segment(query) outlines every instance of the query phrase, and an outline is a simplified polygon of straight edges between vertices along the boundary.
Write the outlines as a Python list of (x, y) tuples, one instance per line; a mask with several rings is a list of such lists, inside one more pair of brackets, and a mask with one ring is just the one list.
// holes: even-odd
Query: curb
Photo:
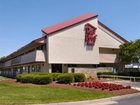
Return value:
[(140, 91), (140, 87), (135, 87), (137, 86), (133, 87), (130, 88)]
[(128, 99), (136, 96), (140, 96), (140, 92), (136, 93), (130, 94), (120, 96), (110, 97), (111, 100), (116, 100), (114, 101), (121, 99)]
[(57, 103), (43, 104), (31, 104), (34, 105), (87, 105), (85, 104), (90, 105), (106, 105), (113, 104), (117, 104), (117, 102), (116, 101), (120, 99), (128, 99), (135, 96), (140, 96), (140, 91), (139, 93), (129, 94), (120, 96), (116, 96), (108, 98), (99, 99), (93, 100), (80, 101), (72, 102), (67, 102)]

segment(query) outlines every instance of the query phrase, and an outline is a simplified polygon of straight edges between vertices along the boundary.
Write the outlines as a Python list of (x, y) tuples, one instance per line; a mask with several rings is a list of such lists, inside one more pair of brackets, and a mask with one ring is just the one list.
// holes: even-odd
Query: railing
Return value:
[[(139, 80), (140, 80), (140, 77), (126, 76), (110, 75), (98, 75), (99, 79), (101, 80), (103, 77), (103, 81), (106, 82), (114, 83), (118, 84), (129, 85), (133, 87), (135, 88), (133, 89), (137, 89), (137, 87), (140, 87), (140, 83), (136, 81)], [(106, 79), (105, 80), (105, 78), (106, 78)]]
[(4, 67), (4, 63), (0, 63), (0, 68)]
[(39, 61), (45, 61), (45, 56), (43, 51), (41, 50), (38, 50), (31, 52), (22, 56), (21, 57), (21, 63), (20, 61), (21, 64), (24, 63), (34, 62)]
[(108, 78), (121, 79), (129, 79), (130, 81), (134, 80), (135, 83), (136, 79), (140, 79), (140, 77), (127, 76), (123, 76), (113, 75), (98, 75), (100, 79), (101, 78), (107, 78), (108, 76)]
[(16, 58), (11, 60), (11, 65), (18, 64), (21, 62), (21, 56), (20, 56)]
[(12, 66), (10, 65), (23, 64), (33, 62), (40, 61), (44, 62), (45, 60), (45, 52), (41, 50), (37, 50), (33, 51), (18, 57), (13, 59), (6, 62), (5, 63), (5, 67)]

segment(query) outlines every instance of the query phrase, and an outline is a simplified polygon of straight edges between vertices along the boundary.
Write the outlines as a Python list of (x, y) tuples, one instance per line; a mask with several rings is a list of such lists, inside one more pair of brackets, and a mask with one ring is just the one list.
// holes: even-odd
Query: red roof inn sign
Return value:
[(97, 28), (88, 23), (86, 24), (85, 25), (85, 41), (86, 45), (90, 46), (94, 46), (95, 45), (95, 41), (97, 36), (95, 33), (96, 33)]

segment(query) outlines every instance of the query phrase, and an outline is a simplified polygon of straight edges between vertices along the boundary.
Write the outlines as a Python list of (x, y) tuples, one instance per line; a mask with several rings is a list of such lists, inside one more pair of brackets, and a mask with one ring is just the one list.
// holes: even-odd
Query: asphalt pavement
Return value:
[(117, 103), (112, 103), (107, 105), (140, 105), (140, 94), (139, 96), (135, 96), (128, 98), (124, 99), (120, 99), (115, 101)]

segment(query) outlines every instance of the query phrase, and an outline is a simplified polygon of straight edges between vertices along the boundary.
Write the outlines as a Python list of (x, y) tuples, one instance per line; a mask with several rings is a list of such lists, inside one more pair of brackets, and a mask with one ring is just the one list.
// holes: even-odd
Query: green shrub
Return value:
[(116, 75), (116, 73), (110, 72), (98, 72), (97, 75)]
[(21, 74), (17, 75), (16, 80), (17, 78), (17, 82), (27, 83), (42, 84), (47, 84), (52, 82), (53, 81), (57, 81), (59, 83), (64, 83), (66, 84), (74, 82), (84, 82), (85, 80), (85, 75), (81, 73), (31, 73), (27, 74)]
[(32, 83), (37, 84), (48, 84), (52, 82), (52, 80), (53, 80), (51, 75), (35, 75), (33, 78), (33, 79)]
[(71, 74), (66, 73), (65, 75), (65, 73), (60, 75), (59, 75), (57, 79), (58, 83), (70, 84), (70, 83), (74, 82), (74, 76)]
[(16, 77), (16, 81), (19, 82), (21, 81), (21, 74), (18, 74)]
[(20, 76), (22, 77), (21, 78), (20, 82), (25, 83), (32, 83), (34, 76), (33, 74), (24, 74)]
[(44, 73), (45, 74), (41, 73), (32, 73), (28, 74), (21, 74), (17, 75), (16, 80), (17, 78), (17, 82), (28, 83), (41, 84), (47, 84), (52, 82), (52, 76), (47, 73), (48, 74)]
[(53, 81), (56, 81), (59, 75), (63, 74), (61, 73), (52, 73), (48, 74), (51, 75), (53, 79)]
[(138, 68), (125, 68), (122, 70), (118, 71), (118, 75), (125, 76), (129, 76), (140, 77), (140, 72)]
[[(98, 78), (100, 78), (100, 75), (118, 75), (116, 73), (110, 72), (98, 72), (97, 75)], [(110, 78), (108, 77), (103, 77), (106, 78)]]
[(74, 74), (74, 78), (75, 82), (84, 82), (86, 78), (84, 74), (82, 73), (74, 73), (73, 76)]

